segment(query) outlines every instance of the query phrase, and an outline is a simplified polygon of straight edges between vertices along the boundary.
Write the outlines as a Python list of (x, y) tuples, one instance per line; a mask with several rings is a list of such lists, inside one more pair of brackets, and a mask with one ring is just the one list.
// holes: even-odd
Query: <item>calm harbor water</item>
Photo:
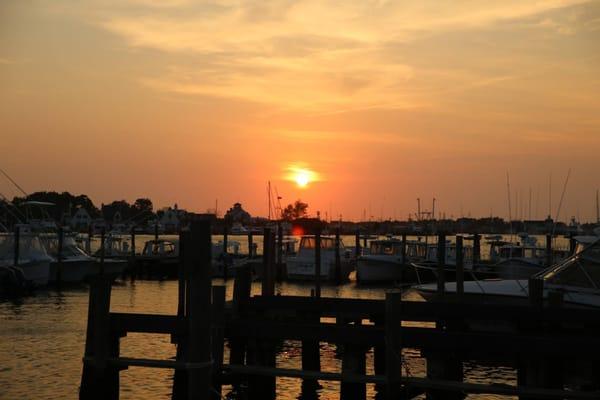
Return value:
[[(36, 291), (35, 295), (15, 300), (0, 302), (0, 399), (77, 399), (81, 374), (87, 314), (88, 298), (87, 285), (63, 291), (45, 290)], [(135, 283), (117, 282), (112, 289), (111, 311), (169, 314), (175, 314), (177, 306), (177, 281), (136, 281)], [(172, 383), (172, 370), (132, 368), (121, 373), (121, 399), (169, 399)], [(166, 358), (175, 356), (175, 346), (171, 344), (169, 335), (131, 334), (122, 340), (122, 355), (131, 357)], [(516, 374), (514, 369), (465, 363), (466, 381), (484, 383), (491, 382), (516, 384)], [(384, 299), (386, 291), (397, 290), (391, 287), (358, 287), (353, 281), (337, 287), (327, 286), (323, 287), (323, 297), (334, 297)], [(300, 368), (300, 344), (291, 340), (285, 343), (277, 357), (278, 365), (290, 368)], [(300, 379), (279, 378), (277, 384), (278, 398), (286, 400), (301, 398)], [(322, 367), (324, 371), (340, 371), (341, 361), (336, 354), (336, 348), (334, 344), (321, 343)], [(415, 376), (425, 376), (425, 366), (417, 351), (405, 350), (407, 362), (405, 373)], [(308, 296), (313, 286), (309, 284), (283, 283), (277, 285), (276, 292), (283, 294)], [(339, 395), (339, 384), (321, 381), (322, 388), (318, 390), (318, 399), (337, 399)], [(213, 284), (226, 284), (227, 296), (231, 300), (233, 289), (233, 281), (214, 280)], [(372, 350), (367, 354), (367, 373), (373, 373), (373, 355)], [(472, 395), (471, 399), (498, 399), (507, 397), (484, 395)], [(402, 297), (412, 300), (420, 300), (418, 294), (409, 290)], [(372, 385), (368, 385), (368, 398), (376, 398), (376, 391)], [(252, 293), (260, 293), (260, 283), (254, 283)], [(354, 242), (345, 238), (348, 246)], [(224, 394), (228, 393), (230, 388), (225, 387)]]

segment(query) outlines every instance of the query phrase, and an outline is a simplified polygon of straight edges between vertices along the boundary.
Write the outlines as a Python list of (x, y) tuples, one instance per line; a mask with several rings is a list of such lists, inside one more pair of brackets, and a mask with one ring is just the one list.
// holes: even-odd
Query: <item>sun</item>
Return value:
[(308, 187), (312, 183), (319, 181), (319, 174), (303, 165), (301, 166), (297, 164), (292, 164), (286, 168), (286, 174), (284, 177), (285, 180), (295, 183), (297, 187), (304, 189)]
[(299, 187), (306, 187), (310, 181), (310, 172), (306, 170), (302, 169), (300, 169), (295, 173), (294, 180)]

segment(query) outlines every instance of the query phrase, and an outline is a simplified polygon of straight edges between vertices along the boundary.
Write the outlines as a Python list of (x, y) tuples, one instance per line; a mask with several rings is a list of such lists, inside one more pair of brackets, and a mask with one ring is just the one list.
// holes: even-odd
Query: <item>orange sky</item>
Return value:
[[(406, 218), (415, 208), (419, 196), (429, 209), (432, 196), (438, 199), (437, 209), (449, 215), (508, 215), (506, 173), (510, 172), (514, 212), (528, 217), (529, 189), (532, 193), (532, 217), (545, 217), (548, 211), (548, 179), (553, 176), (553, 216), (557, 209), (568, 168), (573, 169), (559, 218), (595, 219), (595, 193), (600, 184), (600, 2), (566, 0), (465, 2), (445, 1), (283, 1), (92, 0), (84, 2), (61, 0), (5, 1), (0, 4), (0, 163), (27, 191), (61, 190), (89, 194), (96, 203), (147, 196), (160, 206), (176, 203), (193, 211), (206, 211), (218, 198), (221, 211), (238, 200), (254, 215), (267, 215), (266, 184), (270, 179), (286, 204), (300, 197), (311, 205), (309, 211), (355, 219), (366, 216)], [(284, 179), (290, 167), (300, 165), (317, 172), (320, 179), (302, 188)], [(10, 196), (17, 194), (7, 181), (0, 180), (0, 193)]]

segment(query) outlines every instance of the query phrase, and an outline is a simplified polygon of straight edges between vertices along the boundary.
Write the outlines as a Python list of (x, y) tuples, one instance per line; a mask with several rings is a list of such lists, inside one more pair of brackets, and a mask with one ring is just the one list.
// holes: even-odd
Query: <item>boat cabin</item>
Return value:
[(178, 249), (176, 243), (171, 241), (163, 240), (152, 240), (146, 242), (142, 254), (144, 256), (162, 256), (160, 257), (169, 256), (178, 256)]

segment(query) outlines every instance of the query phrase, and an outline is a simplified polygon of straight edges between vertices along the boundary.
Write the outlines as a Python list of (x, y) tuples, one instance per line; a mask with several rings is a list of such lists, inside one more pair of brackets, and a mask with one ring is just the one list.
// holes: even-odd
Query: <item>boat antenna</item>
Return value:
[(508, 205), (509, 219), (509, 223), (511, 239), (512, 240), (513, 233), (512, 218), (511, 196), (510, 193), (510, 182), (509, 173), (508, 170), (506, 174), (507, 178), (507, 191)]
[(561, 196), (557, 210), (555, 221), (554, 220), (552, 231), (552, 235), (554, 235), (555, 229), (560, 213), (567, 186), (570, 177), (571, 171), (571, 169), (569, 169), (566, 177)]

